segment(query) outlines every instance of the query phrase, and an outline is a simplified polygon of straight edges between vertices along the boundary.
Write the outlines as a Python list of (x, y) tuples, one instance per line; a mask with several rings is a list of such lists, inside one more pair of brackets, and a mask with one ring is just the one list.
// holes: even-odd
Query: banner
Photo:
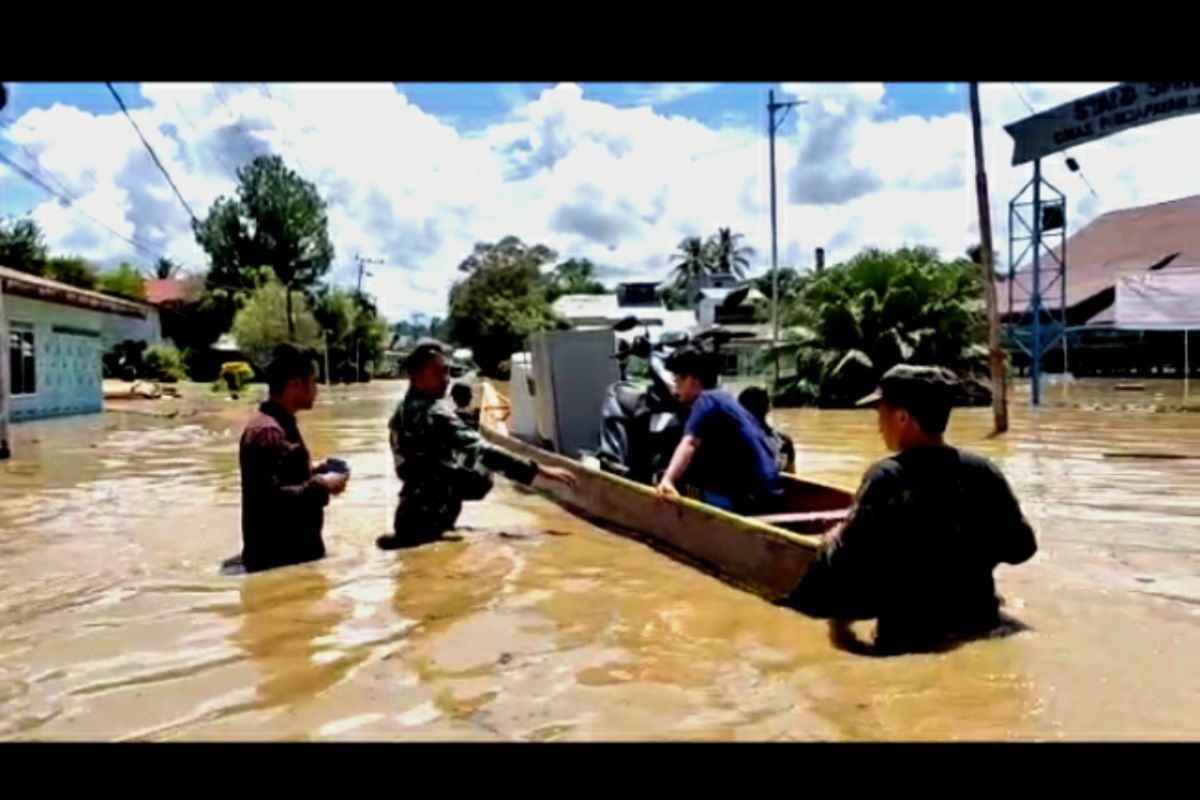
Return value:
[(1158, 271), (1149, 271), (1119, 276), (1116, 286), (1116, 301), (1115, 324), (1117, 328), (1138, 329), (1182, 330), (1200, 329), (1200, 269), (1190, 268), (1166, 269)]
[(1148, 124), (1184, 115), (1200, 112), (1200, 82), (1125, 83), (1004, 126), (1015, 142), (1013, 165), (1020, 165), (1069, 148)]

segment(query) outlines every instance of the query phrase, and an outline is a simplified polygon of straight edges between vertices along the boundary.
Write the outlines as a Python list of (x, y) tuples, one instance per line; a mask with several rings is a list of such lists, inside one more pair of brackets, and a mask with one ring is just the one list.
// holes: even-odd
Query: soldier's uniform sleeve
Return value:
[(432, 412), (434, 423), (440, 435), (445, 436), (454, 450), (468, 456), (467, 462), (480, 464), (489, 471), (498, 472), (515, 481), (527, 485), (532, 483), (538, 472), (538, 466), (534, 461), (516, 456), (503, 449), (485, 441), (479, 431), (470, 427), (455, 414), (437, 406)]

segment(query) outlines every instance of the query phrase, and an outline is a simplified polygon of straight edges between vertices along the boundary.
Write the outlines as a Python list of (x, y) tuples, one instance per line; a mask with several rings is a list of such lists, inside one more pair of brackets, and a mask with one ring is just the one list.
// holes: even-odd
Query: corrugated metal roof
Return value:
[[(1200, 264), (1200, 195), (1165, 203), (1111, 212), (1098, 218), (1068, 238), (1066, 245), (1066, 304), (1069, 308), (1104, 290), (1114, 287), (1118, 276), (1123, 273), (1145, 270), (1176, 254), (1166, 269)], [(1023, 314), (1028, 308), (1032, 274), (1027, 264), (1019, 270), (1013, 285), (1013, 310)], [(1057, 309), (1062, 305), (1062, 290), (1057, 284), (1050, 286), (1054, 276), (1043, 273), (1041, 281), (1046, 308)], [(997, 281), (999, 306), (1003, 313), (1008, 312), (1009, 286), (1008, 281)], [(1042, 263), (1054, 266), (1051, 256), (1043, 254)]]
[(6, 267), (0, 266), (0, 280), (6, 293), (74, 307), (89, 309), (125, 316), (147, 317), (153, 307), (149, 305), (66, 284)]

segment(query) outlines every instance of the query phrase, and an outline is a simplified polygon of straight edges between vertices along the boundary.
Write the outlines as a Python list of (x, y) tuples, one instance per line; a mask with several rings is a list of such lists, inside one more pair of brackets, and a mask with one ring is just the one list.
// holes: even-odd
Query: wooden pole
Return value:
[(9, 443), (9, 411), (11, 391), (9, 368), (10, 359), (8, 351), (10, 347), (8, 335), (7, 321), (5, 316), (3, 292), (3, 281), (0, 279), (0, 460), (9, 458), (11, 454)]
[(1006, 360), (1000, 341), (990, 210), (986, 173), (984, 163), (981, 115), (977, 82), (971, 82), (969, 88), (976, 173), (976, 185), (981, 241), (981, 257), (983, 266), (989, 330), (988, 336), (991, 379), (993, 396), (994, 434), (1002, 434), (1008, 430), (1005, 364)]

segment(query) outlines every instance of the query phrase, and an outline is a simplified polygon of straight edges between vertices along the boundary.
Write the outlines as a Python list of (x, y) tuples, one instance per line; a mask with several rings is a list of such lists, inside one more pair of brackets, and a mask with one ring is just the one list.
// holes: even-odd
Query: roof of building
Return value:
[(0, 266), (0, 285), (5, 293), (65, 305), (119, 315), (145, 318), (153, 308), (148, 304), (85, 289), (13, 269)]
[[(1115, 286), (1118, 276), (1124, 273), (1148, 270), (1166, 262), (1165, 270), (1200, 265), (1200, 195), (1164, 203), (1110, 212), (1094, 220), (1066, 240), (1066, 304), (1069, 308)], [(1023, 313), (1029, 306), (1029, 289), (1032, 283), (1031, 268), (1027, 265), (1020, 268), (1012, 285), (1014, 312)], [(1057, 285), (1049, 286), (1055, 275), (1051, 272), (1042, 276), (1044, 304), (1049, 310), (1062, 306), (1062, 289)], [(998, 281), (998, 299), (1001, 310), (1007, 313), (1009, 285), (1008, 281)], [(1043, 266), (1055, 263), (1047, 254), (1042, 257)]]
[(615, 322), (625, 316), (619, 309), (617, 294), (568, 294), (560, 297), (551, 305), (556, 314), (569, 320), (588, 319), (610, 319)]
[(175, 302), (186, 302), (192, 298), (193, 286), (191, 281), (180, 279), (149, 279), (144, 282), (144, 286), (147, 302), (155, 306)]

